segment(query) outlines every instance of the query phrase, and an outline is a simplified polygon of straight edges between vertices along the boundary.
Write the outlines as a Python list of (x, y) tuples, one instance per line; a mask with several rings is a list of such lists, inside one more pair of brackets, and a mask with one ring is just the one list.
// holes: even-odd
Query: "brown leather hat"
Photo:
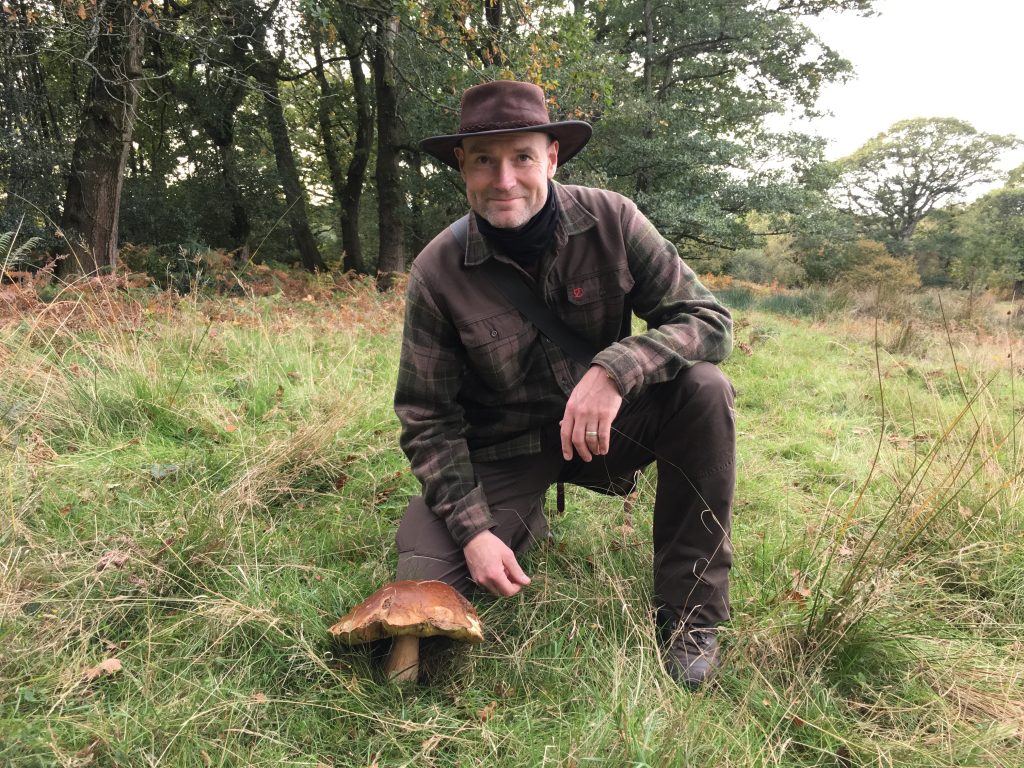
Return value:
[(430, 137), (420, 142), (421, 149), (457, 170), (459, 166), (453, 150), (465, 137), (477, 135), (494, 135), (526, 131), (535, 131), (549, 134), (559, 142), (558, 163), (563, 164), (579, 152), (586, 144), (592, 133), (592, 125), (578, 120), (550, 122), (543, 89), (531, 83), (505, 80), (499, 80), (471, 87), (464, 92), (461, 103), (459, 132), (455, 134)]

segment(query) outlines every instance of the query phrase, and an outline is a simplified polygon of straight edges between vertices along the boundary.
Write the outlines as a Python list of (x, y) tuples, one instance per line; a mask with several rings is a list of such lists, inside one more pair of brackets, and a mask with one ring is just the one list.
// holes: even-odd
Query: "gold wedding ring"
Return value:
[(593, 436), (598, 436), (599, 433), (595, 431), (586, 431), (584, 435), (588, 437)]

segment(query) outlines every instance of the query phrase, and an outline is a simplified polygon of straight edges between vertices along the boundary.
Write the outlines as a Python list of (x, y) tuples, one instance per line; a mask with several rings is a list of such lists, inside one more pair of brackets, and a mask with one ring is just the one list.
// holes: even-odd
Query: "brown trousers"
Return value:
[[(493, 462), (474, 464), (497, 526), (491, 530), (519, 555), (548, 534), (543, 504), (549, 485), (561, 481), (592, 488), (605, 488), (612, 482), (656, 461), (657, 485), (653, 517), (653, 570), (655, 606), (689, 624), (711, 626), (729, 619), (728, 577), (732, 559), (730, 526), (735, 477), (735, 448), (734, 389), (714, 364), (699, 362), (664, 384), (653, 385), (639, 399), (624, 404), (613, 424), (609, 453), (586, 464), (577, 457), (567, 462), (562, 458), (557, 424), (544, 431), (542, 453)], [(468, 596), (475, 590), (461, 548), (453, 541), (443, 520), (431, 512), (421, 496), (412, 499), (395, 536), (399, 555), (397, 578), (443, 580)]]

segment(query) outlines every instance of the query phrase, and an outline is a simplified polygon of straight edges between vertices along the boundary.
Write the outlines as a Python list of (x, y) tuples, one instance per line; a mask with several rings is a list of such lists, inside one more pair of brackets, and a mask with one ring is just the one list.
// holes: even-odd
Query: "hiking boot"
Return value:
[(691, 689), (696, 689), (713, 677), (717, 671), (720, 664), (720, 651), (716, 630), (712, 627), (703, 627), (685, 624), (675, 619), (661, 624), (659, 628), (663, 660), (666, 671), (677, 683)]

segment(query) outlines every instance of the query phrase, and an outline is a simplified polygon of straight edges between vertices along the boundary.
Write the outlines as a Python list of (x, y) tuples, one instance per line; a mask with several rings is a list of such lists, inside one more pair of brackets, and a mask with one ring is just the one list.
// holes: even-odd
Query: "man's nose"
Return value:
[(511, 189), (516, 184), (512, 163), (504, 160), (497, 163), (495, 170), (494, 186), (499, 189), (504, 190)]

